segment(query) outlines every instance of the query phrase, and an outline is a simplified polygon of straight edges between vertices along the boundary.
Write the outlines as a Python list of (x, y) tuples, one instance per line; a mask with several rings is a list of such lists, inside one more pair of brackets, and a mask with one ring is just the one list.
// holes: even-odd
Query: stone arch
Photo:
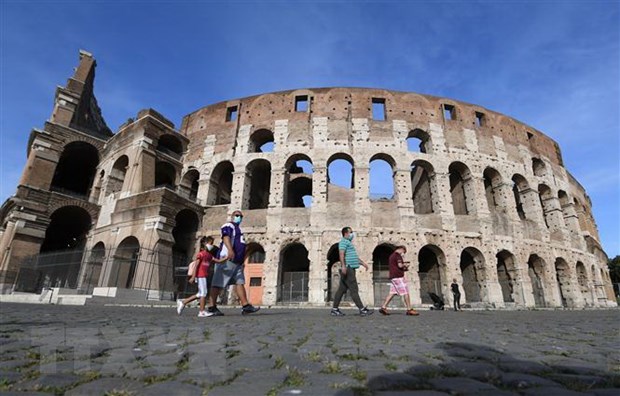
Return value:
[(246, 177), (244, 183), (244, 194), (242, 204), (242, 209), (247, 209), (251, 210), (256, 209), (265, 209), (269, 206), (269, 201), (271, 181), (271, 163), (265, 159), (254, 159), (246, 165)]
[(417, 152), (431, 154), (432, 152), (432, 143), (431, 138), (429, 133), (421, 129), (412, 129), (408, 134), (406, 139), (408, 151), (413, 152)]
[(532, 293), (535, 307), (546, 307), (547, 305), (545, 297), (545, 286), (546, 278), (545, 274), (546, 268), (546, 263), (538, 254), (531, 254), (528, 259), (528, 273), (532, 289)]
[(128, 168), (129, 160), (127, 155), (122, 155), (115, 161), (111, 170), (108, 176), (107, 183), (105, 189), (105, 196), (112, 194), (120, 192), (123, 190), (124, 182)]
[(312, 203), (313, 173), (313, 166), (311, 158), (305, 154), (298, 153), (289, 157), (285, 164), (285, 187), (283, 197), (284, 207), (310, 207)]
[(91, 250), (87, 260), (82, 278), (81, 289), (87, 294), (91, 294), (94, 287), (95, 287), (99, 284), (99, 280), (102, 270), (103, 264), (106, 258), (106, 251), (105, 244), (101, 241), (95, 244)]
[[(390, 200), (395, 198), (396, 194), (394, 171), (396, 163), (392, 157), (387, 154), (381, 153), (377, 153), (370, 158), (369, 165), (369, 198), (372, 200)], [(387, 181), (391, 179), (391, 183)]]
[(483, 173), (483, 180), (484, 186), (487, 205), (490, 212), (496, 212), (504, 206), (502, 204), (503, 200), (501, 194), (501, 186), (503, 185), (503, 181), (500, 173), (495, 169), (491, 167), (486, 167)]
[(183, 143), (175, 136), (171, 134), (164, 134), (159, 137), (157, 144), (156, 150), (163, 153), (171, 156), (176, 159), (179, 159), (183, 153)]
[(581, 295), (586, 305), (590, 305), (587, 303), (590, 299), (589, 281), (587, 272), (585, 266), (581, 261), (577, 261), (576, 265), (576, 269), (577, 279)]
[(383, 300), (389, 291), (390, 284), (389, 275), (389, 258), (396, 248), (395, 244), (387, 243), (381, 243), (374, 248), (372, 255), (372, 267), (374, 294), (374, 302), (375, 306), (379, 306), (382, 304)]
[(516, 262), (514, 255), (507, 250), (502, 250), (496, 254), (497, 262), (497, 266), (496, 264), (498, 281), (500, 285), (504, 303), (511, 303), (520, 302), (517, 296), (519, 295), (518, 286), (521, 286)]
[(564, 307), (569, 307), (573, 305), (570, 275), (570, 268), (567, 263), (563, 258), (559, 257), (555, 259), (555, 264), (556, 278), (561, 304)]
[(308, 257), (308, 251), (302, 242), (293, 242), (283, 247), (280, 254), (279, 273), (280, 285), (278, 295), (278, 301), (283, 302), (303, 302), (308, 301), (308, 292), (310, 261)]
[(260, 243), (256, 242), (249, 242), (246, 246), (246, 250), (245, 254), (247, 263), (254, 264), (264, 264), (266, 257), (266, 253), (264, 247)]
[(172, 190), (176, 189), (176, 185), (177, 173), (176, 169), (173, 165), (168, 162), (164, 161), (157, 161), (155, 167), (155, 187), (166, 187)]
[(61, 207), (53, 211), (50, 217), (50, 223), (46, 230), (45, 237), (40, 249), (41, 253), (64, 250), (82, 250), (86, 243), (87, 235), (91, 228), (92, 224), (92, 218), (90, 213), (82, 207), (75, 205), (71, 205)]
[(179, 191), (181, 195), (195, 202), (198, 196), (200, 174), (197, 169), (191, 168), (184, 174), (181, 180), (179, 187)]
[(455, 215), (465, 215), (475, 213), (475, 189), (473, 184), (473, 180), (471, 172), (467, 166), (461, 162), (456, 161), (450, 164), (449, 169), (450, 193), (451, 193), (453, 210)]
[(420, 295), (422, 303), (428, 304), (432, 304), (433, 302), (429, 295), (429, 291), (440, 296), (444, 295), (445, 283), (447, 278), (446, 271), (446, 259), (445, 255), (441, 249), (435, 245), (427, 244), (421, 248), (418, 254), (418, 270), (420, 285)]
[(513, 183), (513, 187), (512, 189), (515, 202), (515, 207), (518, 215), (521, 220), (524, 220), (528, 218), (525, 212), (524, 205), (525, 194), (530, 190), (529, 185), (525, 177), (519, 174), (514, 174), (512, 178)]
[(327, 291), (326, 302), (332, 301), (339, 286), (340, 278), (341, 276), (340, 271), (339, 244), (335, 243), (330, 246), (326, 257), (327, 263)]
[(115, 250), (113, 261), (112, 270), (109, 277), (109, 287), (116, 287), (129, 289), (134, 287), (134, 281), (138, 265), (140, 252), (140, 242), (135, 236), (129, 236), (124, 238)]
[[(327, 164), (327, 201), (348, 202), (352, 202), (354, 199), (355, 162), (351, 156), (345, 153), (336, 153), (329, 157)], [(346, 176), (347, 172), (350, 176)]]
[(248, 145), (248, 153), (258, 153), (271, 152), (274, 150), (275, 144), (274, 135), (272, 131), (268, 129), (263, 128), (255, 131), (250, 135)]
[(211, 173), (207, 203), (209, 205), (226, 205), (231, 203), (231, 199), (234, 167), (230, 161), (222, 161), (216, 165)]
[(462, 276), (462, 285), (466, 299), (464, 300), (468, 303), (482, 302), (484, 282), (487, 277), (485, 271), (485, 259), (483, 253), (479, 250), (473, 247), (467, 247), (461, 252), (460, 261), (460, 269)]
[(198, 214), (192, 210), (188, 209), (182, 209), (175, 215), (175, 225), (171, 232), (173, 237), (174, 242), (172, 246), (172, 251), (173, 267), (176, 268), (186, 266), (194, 257), (197, 252), (196, 247), (196, 234), (200, 224), (200, 220)]
[(432, 164), (423, 160), (415, 160), (411, 165), (411, 173), (412, 195), (413, 205), (415, 214), (428, 214), (435, 213), (439, 205), (438, 198), (435, 174)]
[(553, 196), (551, 189), (547, 185), (543, 184), (539, 184), (538, 188), (540, 205), (543, 215), (543, 217), (546, 227), (549, 228), (551, 223), (550, 213), (553, 209), (553, 208), (549, 201)]
[(51, 183), (51, 190), (79, 196), (86, 197), (90, 195), (91, 190), (99, 161), (99, 152), (92, 144), (81, 141), (76, 141), (66, 145), (62, 152)]
[(541, 177), (545, 176), (546, 172), (546, 165), (541, 159), (534, 157), (532, 159), (532, 169), (535, 176)]

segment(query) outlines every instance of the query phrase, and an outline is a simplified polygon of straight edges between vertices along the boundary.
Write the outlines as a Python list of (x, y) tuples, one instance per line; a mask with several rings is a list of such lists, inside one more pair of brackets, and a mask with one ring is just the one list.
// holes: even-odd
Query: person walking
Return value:
[(340, 301), (348, 289), (352, 298), (359, 310), (360, 316), (366, 316), (372, 314), (373, 310), (367, 308), (362, 302), (359, 296), (358, 287), (356, 276), (356, 271), (361, 264), (368, 272), (369, 266), (358, 257), (355, 247), (352, 242), (355, 236), (355, 234), (350, 227), (345, 227), (341, 230), (342, 238), (339, 244), (339, 257), (341, 265), (341, 274), (339, 286), (335, 295), (333, 306), (331, 313), (332, 316), (343, 316), (345, 315), (339, 308)]
[(401, 245), (397, 247), (389, 257), (388, 261), (389, 265), (390, 290), (383, 305), (379, 310), (380, 313), (384, 315), (390, 315), (387, 308), (390, 302), (395, 295), (400, 295), (407, 308), (406, 315), (413, 316), (419, 316), (418, 312), (411, 308), (408, 287), (405, 276), (405, 272), (408, 271), (408, 266), (403, 260), (403, 256), (406, 252), (406, 247)]
[(236, 291), (242, 305), (242, 315), (256, 313), (261, 308), (252, 306), (248, 301), (244, 285), (245, 284), (244, 269), (243, 261), (245, 257), (246, 244), (240, 227), (243, 217), (241, 210), (234, 210), (231, 216), (231, 221), (224, 224), (221, 228), (222, 243), (221, 244), (219, 254), (219, 259), (226, 259), (223, 263), (215, 265), (210, 296), (210, 305), (207, 310), (207, 316), (221, 316), (225, 315), (217, 308), (217, 298), (222, 290), (229, 285), (234, 285)]
[(455, 311), (459, 311), (461, 310), (460, 303), (460, 298), (461, 296), (458, 284), (456, 279), (453, 279), (453, 283), (451, 285), (451, 290), (453, 295), (454, 305), (454, 309)]

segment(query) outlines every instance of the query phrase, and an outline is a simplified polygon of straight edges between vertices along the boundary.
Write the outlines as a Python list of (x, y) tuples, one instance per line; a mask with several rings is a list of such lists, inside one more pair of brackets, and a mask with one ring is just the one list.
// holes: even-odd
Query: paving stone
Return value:
[(498, 364), (499, 368), (504, 371), (523, 373), (533, 374), (537, 374), (542, 372), (546, 372), (553, 371), (553, 369), (541, 363), (534, 361), (528, 361), (515, 360), (509, 361), (502, 362)]
[(532, 388), (526, 389), (521, 392), (523, 395), (530, 396), (578, 396), (591, 395), (591, 393), (585, 393), (573, 391), (567, 389), (562, 387), (538, 387), (536, 388)]
[(504, 373), (501, 377), (501, 383), (506, 386), (517, 389), (545, 386), (550, 387), (559, 386), (559, 384), (551, 380), (536, 376), (528, 374), (522, 373)]
[(446, 378), (434, 378), (427, 381), (436, 389), (444, 391), (463, 393), (475, 393), (483, 391), (500, 391), (492, 385), (471, 379), (462, 377), (450, 377)]
[(610, 382), (610, 379), (605, 377), (599, 376), (587, 375), (565, 374), (551, 374), (547, 377), (561, 384), (566, 387), (571, 388), (576, 387), (589, 389), (594, 387), (598, 387), (605, 386)]
[(426, 382), (418, 377), (403, 373), (394, 373), (392, 374), (386, 374), (373, 377), (368, 380), (368, 388), (372, 390), (392, 390), (415, 389), (424, 389), (426, 386)]
[(46, 375), (40, 375), (37, 379), (29, 381), (19, 384), (19, 389), (32, 390), (36, 390), (43, 389), (47, 387), (63, 389), (80, 381), (81, 377), (75, 375), (69, 374), (48, 374)]
[(602, 389), (596, 388), (598, 389), (591, 389), (587, 391), (597, 396), (615, 396), (620, 395), (620, 388), (600, 388)]
[(143, 384), (139, 382), (120, 378), (102, 378), (78, 386), (66, 392), (65, 395), (70, 396), (95, 396), (104, 395), (113, 391), (122, 392), (120, 391), (131, 392), (137, 392), (143, 388)]
[(13, 383), (18, 381), (22, 376), (23, 375), (19, 372), (11, 371), (0, 371), (0, 383), (4, 382), (5, 383)]
[(8, 361), (4, 361), (0, 362), (0, 370), (6, 371), (7, 370), (13, 370), (20, 367), (24, 366), (28, 364), (28, 361), (22, 360), (6, 360)]
[(410, 395), (421, 396), (441, 396), (450, 395), (450, 393), (446, 393), (438, 391), (430, 390), (403, 391), (395, 391), (389, 390), (391, 391), (379, 391), (374, 393), (374, 395), (381, 396), (406, 396)]
[(443, 373), (447, 372), (451, 372), (455, 373), (459, 376), (471, 378), (484, 382), (497, 379), (501, 377), (502, 373), (496, 366), (489, 363), (477, 361), (471, 362), (466, 361), (464, 362), (453, 362), (440, 365)]
[(164, 395), (187, 396), (201, 396), (203, 393), (203, 388), (193, 385), (176, 381), (169, 381), (151, 385), (146, 387), (138, 392), (137, 394), (143, 396), (157, 396)]

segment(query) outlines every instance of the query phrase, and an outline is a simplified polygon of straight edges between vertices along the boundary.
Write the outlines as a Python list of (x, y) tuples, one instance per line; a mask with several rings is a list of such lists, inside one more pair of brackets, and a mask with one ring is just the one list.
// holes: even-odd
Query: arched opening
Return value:
[(94, 179), (99, 159), (99, 154), (96, 148), (90, 144), (83, 142), (72, 142), (65, 146), (55, 170), (51, 185), (51, 190), (73, 195), (84, 197), (89, 196)]
[(584, 301), (587, 305), (588, 298), (589, 296), (588, 277), (585, 266), (582, 262), (578, 261), (576, 267), (577, 278), (581, 294)]
[(466, 215), (474, 212), (475, 204), (475, 199), (474, 201), (475, 192), (473, 187), (471, 174), (469, 168), (461, 162), (453, 162), (449, 167), (449, 173), (450, 189), (452, 200), (452, 204), (455, 215)]
[(172, 190), (175, 190), (176, 180), (176, 170), (174, 166), (167, 162), (161, 161), (157, 161), (155, 168), (155, 188), (162, 187), (166, 187)]
[(263, 290), (263, 282), (264, 270), (263, 265), (266, 258), (266, 253), (262, 245), (256, 242), (249, 242), (246, 246), (246, 253), (244, 273), (246, 280), (246, 290), (249, 302), (254, 305), (258, 305), (262, 304)]
[(496, 255), (497, 261), (497, 274), (503, 297), (503, 301), (511, 303), (517, 301), (517, 292), (516, 288), (519, 282), (515, 260), (514, 255), (506, 250), (502, 250)]
[(532, 167), (534, 175), (540, 177), (544, 176), (546, 171), (546, 167), (544, 163), (541, 159), (537, 158), (532, 158)]
[(298, 154), (289, 158), (285, 166), (286, 170), (285, 179), (284, 202), (284, 207), (311, 207), (312, 203), (312, 188), (313, 166), (309, 157), (303, 154)]
[(569, 303), (569, 299), (571, 295), (570, 288), (570, 274), (568, 265), (563, 258), (556, 258), (555, 264), (556, 276), (557, 283), (561, 301), (563, 307), (568, 307)]
[(140, 251), (140, 245), (138, 239), (132, 236), (128, 236), (119, 245), (114, 253), (112, 271), (109, 278), (110, 279), (109, 284), (110, 287), (128, 288), (134, 288), (134, 282)]
[[(374, 306), (381, 306), (390, 289), (389, 266), (389, 258), (396, 248), (395, 245), (388, 243), (383, 243), (375, 247), (372, 255), (374, 299)], [(398, 304), (402, 304), (399, 298)]]
[(232, 163), (228, 161), (224, 161), (219, 163), (218, 163), (211, 173), (209, 191), (207, 202), (208, 205), (224, 205), (230, 204), (231, 200), (233, 177), (234, 167)]
[(176, 159), (180, 158), (183, 152), (183, 146), (181, 142), (178, 138), (173, 135), (166, 134), (161, 136), (160, 136), (156, 150), (169, 155)]
[(266, 257), (266, 253), (262, 245), (256, 242), (249, 242), (246, 246), (246, 259), (247, 263), (254, 264), (264, 264)]
[(395, 198), (394, 168), (395, 164), (394, 160), (390, 156), (383, 154), (377, 154), (372, 157), (369, 164), (369, 196), (370, 200), (391, 200)]
[(193, 211), (188, 209), (180, 210), (175, 217), (175, 226), (172, 230), (172, 235), (174, 239), (174, 243), (172, 247), (173, 261), (174, 267), (182, 267), (187, 265), (189, 261), (191, 261), (197, 253), (196, 248), (196, 235), (199, 225), (199, 220), (198, 215)]
[(526, 215), (524, 209), (523, 201), (523, 197), (526, 191), (530, 189), (526, 179), (522, 175), (516, 174), (512, 176), (513, 186), (513, 193), (515, 201), (516, 210), (520, 219), (525, 221)]
[(540, 206), (542, 211), (545, 224), (548, 229), (550, 226), (550, 217), (549, 213), (552, 209), (551, 205), (550, 205), (549, 201), (552, 197), (551, 189), (547, 186), (541, 183), (538, 187)]
[(433, 196), (434, 170), (432, 165), (426, 161), (416, 160), (411, 164), (411, 173), (412, 195), (414, 210), (414, 214), (429, 214), (434, 213), (435, 205), (433, 201), (435, 197)]
[(308, 301), (308, 294), (309, 270), (310, 262), (308, 256), (308, 252), (304, 245), (300, 243), (291, 243), (282, 250), (280, 256), (280, 280), (279, 301), (284, 302), (301, 302)]
[(248, 146), (248, 152), (253, 153), (259, 153), (272, 152), (274, 148), (274, 137), (273, 132), (267, 129), (259, 129), (251, 134)]
[(425, 304), (432, 304), (433, 302), (429, 294), (430, 293), (434, 293), (441, 297), (443, 296), (442, 287), (442, 282), (445, 275), (444, 271), (445, 259), (444, 253), (436, 245), (426, 245), (419, 251), (418, 258), (418, 269), (420, 284), (420, 292), (421, 302)]
[(266, 209), (269, 204), (270, 187), (271, 177), (271, 165), (269, 161), (262, 159), (255, 159), (246, 166), (246, 175), (244, 195), (242, 209)]
[(545, 269), (546, 264), (542, 258), (535, 254), (529, 255), (528, 264), (528, 273), (532, 287), (532, 291), (535, 305), (535, 307), (545, 307), (546, 305), (544, 293), (544, 289)]
[(106, 254), (105, 246), (103, 242), (99, 242), (94, 245), (90, 252), (83, 276), (82, 284), (81, 288), (85, 294), (91, 294), (93, 289), (98, 285), (99, 280), (104, 260), (105, 260)]
[(181, 195), (193, 201), (196, 201), (198, 195), (199, 183), (199, 179), (200, 175), (197, 169), (189, 169), (182, 178), (179, 188), (179, 191)]
[(430, 153), (432, 145), (431, 144), (430, 135), (426, 132), (420, 129), (416, 129), (411, 131), (410, 131), (406, 139), (408, 151), (411, 152)]
[(485, 260), (483, 254), (477, 249), (469, 246), (462, 251), (460, 259), (460, 268), (463, 280), (462, 282), (462, 286), (465, 293), (467, 303), (481, 302), (481, 292), (483, 285), (485, 266)]
[(82, 250), (86, 242), (86, 237), (91, 227), (92, 220), (90, 214), (82, 208), (77, 206), (66, 206), (52, 212), (50, 225), (47, 227), (45, 238), (41, 246), (40, 253), (62, 250)]
[(128, 167), (128, 158), (125, 154), (116, 160), (108, 177), (105, 193), (107, 195), (117, 193), (122, 191), (126, 174)]
[(497, 212), (500, 207), (501, 209), (501, 201), (500, 188), (502, 184), (502, 180), (501, 176), (498, 171), (492, 168), (488, 167), (483, 171), (483, 177), (485, 192), (486, 199), (488, 208), (491, 213)]
[(328, 184), (327, 189), (327, 202), (352, 202), (354, 199), (354, 160), (347, 154), (340, 153), (332, 156), (327, 162), (327, 180)]
[[(335, 243), (329, 248), (327, 256), (327, 285), (326, 302), (334, 301), (333, 299), (339, 286), (340, 278), (341, 275), (339, 269), (341, 266), (340, 262), (339, 253), (338, 243)], [(343, 295), (343, 299), (346, 298), (347, 294)]]

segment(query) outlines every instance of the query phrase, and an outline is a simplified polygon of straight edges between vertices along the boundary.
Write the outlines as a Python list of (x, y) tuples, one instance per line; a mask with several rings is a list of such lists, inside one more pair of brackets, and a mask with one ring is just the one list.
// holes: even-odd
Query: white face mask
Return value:
[(207, 244), (206, 247), (207, 251), (211, 251), (213, 247), (213, 245)]

